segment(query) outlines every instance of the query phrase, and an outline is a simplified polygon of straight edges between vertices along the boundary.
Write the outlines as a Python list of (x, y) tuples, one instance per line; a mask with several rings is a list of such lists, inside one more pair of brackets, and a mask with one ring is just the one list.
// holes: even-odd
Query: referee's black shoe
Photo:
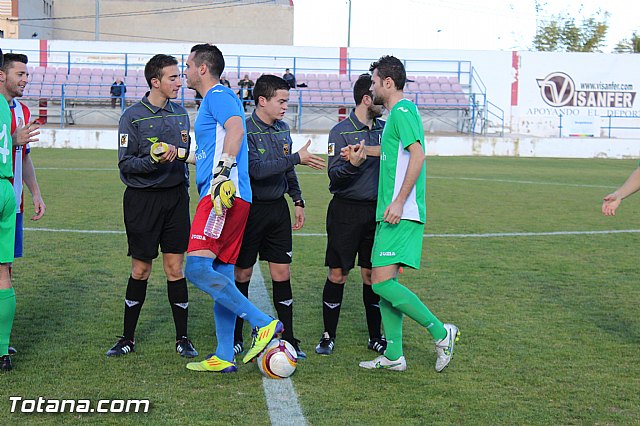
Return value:
[(135, 352), (135, 342), (126, 338), (123, 336), (118, 336), (120, 337), (118, 341), (106, 353), (107, 357), (127, 355), (130, 352)]
[(176, 341), (176, 351), (183, 357), (190, 358), (194, 358), (198, 356), (198, 352), (197, 351), (190, 340), (184, 335), (182, 338)]
[(331, 355), (333, 351), (335, 339), (330, 337), (328, 333), (324, 331), (323, 335), (315, 349), (316, 353), (320, 355)]
[(380, 354), (384, 354), (385, 351), (387, 346), (387, 342), (384, 336), (382, 336), (379, 338), (369, 339), (368, 344), (368, 349), (372, 350)]
[(11, 355), (15, 355), (17, 354), (17, 350), (13, 347), (9, 346), (8, 349), (8, 354)]
[(297, 359), (300, 360), (306, 359), (307, 357), (306, 353), (301, 350), (299, 345), (300, 341), (299, 340), (294, 338), (292, 342), (290, 342), (296, 351), (297, 353)]
[(1, 357), (0, 358), (0, 371), (8, 371), (12, 370), (13, 366), (12, 361), (10, 355), (5, 355)]
[(234, 342), (234, 348), (233, 346), (234, 352), (234, 356), (236, 356), (243, 353), (244, 351), (244, 346), (243, 341), (239, 340)]

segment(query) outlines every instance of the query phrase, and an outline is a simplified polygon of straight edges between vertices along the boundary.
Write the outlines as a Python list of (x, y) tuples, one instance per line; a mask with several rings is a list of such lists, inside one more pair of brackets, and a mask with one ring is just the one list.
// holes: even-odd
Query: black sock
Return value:
[(374, 293), (372, 286), (363, 283), (363, 301), (365, 309), (368, 330), (370, 339), (376, 339), (381, 337), (381, 317), (379, 305), (380, 296)]
[[(241, 317), (236, 317), (235, 329), (234, 334), (234, 342), (243, 341), (243, 327), (244, 321)], [(248, 296), (250, 281), (245, 282), (241, 282), (235, 281), (235, 284), (238, 289), (244, 296), (248, 298)]]
[(283, 339), (291, 343), (294, 343), (293, 318), (293, 300), (290, 280), (282, 281), (277, 281), (273, 280), (273, 303), (277, 313), (278, 319), (284, 324), (284, 331), (282, 335)]
[(128, 282), (125, 299), (124, 322), (124, 337), (130, 340), (134, 340), (135, 331), (142, 306), (145, 300), (147, 285), (147, 280), (137, 280), (130, 277)]
[(336, 336), (337, 326), (339, 318), (342, 301), (343, 300), (344, 284), (338, 284), (331, 282), (327, 277), (323, 292), (323, 311), (324, 331), (328, 333), (330, 337), (335, 338)]
[(188, 337), (187, 331), (188, 313), (188, 291), (185, 277), (180, 279), (175, 281), (167, 281), (167, 289), (168, 299), (171, 306), (173, 316), (176, 330), (176, 341), (184, 337)]

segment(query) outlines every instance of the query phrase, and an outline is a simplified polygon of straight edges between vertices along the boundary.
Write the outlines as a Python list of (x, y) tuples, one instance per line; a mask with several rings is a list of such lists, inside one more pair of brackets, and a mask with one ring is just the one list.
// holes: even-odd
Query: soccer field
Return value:
[[(313, 351), (322, 331), (322, 290), (326, 276), (324, 219), (329, 198), (327, 174), (297, 167), (307, 207), (305, 228), (294, 234), (294, 262), (292, 266), (296, 332), (309, 358), (301, 362), (291, 381), (304, 419), (308, 424), (404, 425), (445, 424), (637, 424), (640, 420), (640, 369), (639, 266), (633, 253), (640, 247), (640, 196), (624, 201), (616, 217), (605, 218), (600, 212), (601, 198), (622, 183), (637, 164), (634, 160), (576, 160), (472, 157), (427, 159), (427, 221), (422, 270), (404, 272), (400, 281), (415, 291), (441, 320), (458, 324), (462, 335), (451, 367), (441, 374), (434, 372), (435, 354), (430, 335), (409, 319), (405, 321), (405, 353), (409, 369), (403, 373), (361, 370), (357, 362), (375, 357), (366, 347), (367, 336), (358, 270), (351, 273), (346, 289), (334, 355), (320, 358)], [(107, 359), (104, 354), (122, 331), (122, 310), (125, 287), (130, 268), (122, 219), (122, 184), (118, 178), (116, 151), (37, 149), (31, 150), (48, 213), (37, 223), (25, 221), (25, 257), (14, 264), (14, 282), (18, 303), (11, 343), (18, 349), (12, 372), (0, 375), (0, 414), (8, 424), (270, 424), (266, 398), (277, 399), (277, 395), (265, 395), (262, 378), (255, 365), (241, 365), (237, 374), (196, 373), (185, 369), (186, 361), (175, 353), (173, 324), (161, 264), (156, 262), (136, 335), (136, 353), (117, 359)], [(109, 400), (148, 399), (152, 403), (148, 413), (11, 413), (10, 395), (24, 398)], [(214, 349), (211, 299), (190, 284), (190, 335), (202, 357)], [(269, 295), (271, 286), (266, 265), (260, 265)], [(192, 187), (192, 216), (198, 197)], [(30, 211), (30, 198), (25, 196), (26, 217)]]

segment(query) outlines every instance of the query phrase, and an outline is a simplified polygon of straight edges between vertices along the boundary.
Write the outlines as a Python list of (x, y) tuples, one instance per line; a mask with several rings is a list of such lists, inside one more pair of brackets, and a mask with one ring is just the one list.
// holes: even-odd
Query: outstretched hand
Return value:
[(611, 193), (604, 197), (602, 207), (602, 213), (606, 216), (615, 216), (615, 213), (621, 202), (622, 198), (615, 193)]
[(325, 163), (323, 159), (316, 155), (309, 153), (308, 149), (311, 143), (310, 138), (305, 145), (297, 152), (300, 158), (300, 164), (306, 165), (314, 169), (319, 170), (323, 169), (325, 167)]

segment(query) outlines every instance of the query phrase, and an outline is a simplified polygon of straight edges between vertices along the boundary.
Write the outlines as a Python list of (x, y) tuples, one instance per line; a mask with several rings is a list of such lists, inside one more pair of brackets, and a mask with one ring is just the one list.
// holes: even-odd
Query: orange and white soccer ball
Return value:
[(257, 360), (258, 367), (261, 373), (268, 378), (279, 379), (290, 377), (295, 372), (297, 365), (297, 353), (293, 346), (287, 341), (279, 339), (273, 339), (258, 357)]

